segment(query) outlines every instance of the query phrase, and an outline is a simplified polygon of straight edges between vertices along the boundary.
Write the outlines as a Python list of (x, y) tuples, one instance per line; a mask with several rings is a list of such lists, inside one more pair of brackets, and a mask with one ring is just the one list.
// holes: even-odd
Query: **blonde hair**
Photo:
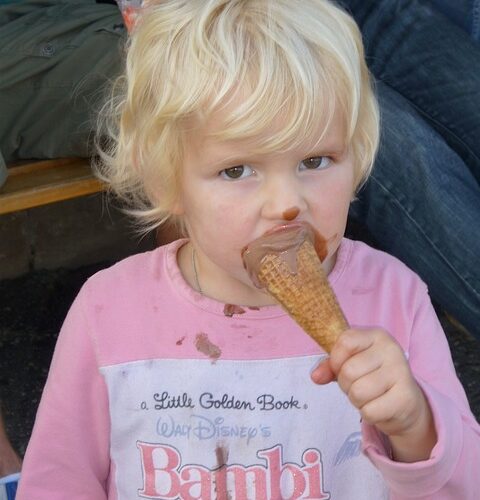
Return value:
[[(150, 229), (171, 218), (172, 209), (179, 193), (182, 160), (192, 118), (205, 121), (215, 111), (232, 102), (240, 102), (215, 135), (220, 139), (256, 137), (261, 150), (282, 150), (304, 141), (309, 131), (318, 130), (318, 124), (324, 120), (326, 130), (336, 108), (341, 110), (346, 124), (346, 142), (352, 149), (355, 158), (356, 188), (366, 180), (372, 167), (379, 141), (379, 113), (364, 55), (360, 32), (352, 18), (329, 0), (150, 0), (133, 31), (127, 46), (126, 70), (113, 87), (112, 97), (104, 108), (98, 137), (108, 138), (97, 142), (99, 149), (99, 174)], [(265, 133), (280, 116), (283, 130), (269, 136)]]

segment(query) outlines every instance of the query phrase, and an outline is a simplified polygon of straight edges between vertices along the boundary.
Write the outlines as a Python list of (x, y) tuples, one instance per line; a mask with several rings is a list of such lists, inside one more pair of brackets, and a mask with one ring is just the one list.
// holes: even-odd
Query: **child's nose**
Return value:
[(262, 214), (264, 218), (272, 220), (294, 220), (306, 209), (307, 204), (302, 192), (301, 187), (294, 179), (284, 179), (271, 182), (265, 187), (265, 195), (262, 210)]

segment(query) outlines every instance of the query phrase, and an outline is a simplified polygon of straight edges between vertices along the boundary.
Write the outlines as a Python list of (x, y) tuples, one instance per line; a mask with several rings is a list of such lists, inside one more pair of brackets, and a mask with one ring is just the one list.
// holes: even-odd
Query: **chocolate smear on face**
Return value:
[(228, 317), (231, 317), (235, 314), (244, 314), (245, 310), (241, 307), (236, 305), (230, 304), (225, 304), (224, 311), (224, 315)]
[(325, 260), (328, 255), (328, 244), (336, 239), (337, 235), (336, 234), (327, 240), (317, 231), (313, 229), (314, 235), (314, 244), (315, 250), (317, 254), (322, 262)]
[(296, 207), (294, 207), (287, 209), (282, 215), (284, 220), (288, 221), (292, 221), (293, 220), (299, 215), (300, 211), (300, 209)]
[(211, 359), (215, 362), (221, 355), (221, 349), (210, 341), (206, 333), (197, 333), (195, 340), (195, 346), (197, 350)]

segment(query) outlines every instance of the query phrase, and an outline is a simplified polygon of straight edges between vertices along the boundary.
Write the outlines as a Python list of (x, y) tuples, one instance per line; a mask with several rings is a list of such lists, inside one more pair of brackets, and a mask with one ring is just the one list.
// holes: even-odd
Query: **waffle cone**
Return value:
[(309, 240), (305, 240), (301, 245), (296, 255), (296, 269), (293, 273), (286, 262), (278, 255), (274, 253), (268, 253), (263, 256), (257, 276), (258, 280), (289, 314), (326, 352), (330, 352), (339, 335), (348, 328), (348, 324), (338, 303), (335, 295), (328, 282), (327, 277), (313, 245)]

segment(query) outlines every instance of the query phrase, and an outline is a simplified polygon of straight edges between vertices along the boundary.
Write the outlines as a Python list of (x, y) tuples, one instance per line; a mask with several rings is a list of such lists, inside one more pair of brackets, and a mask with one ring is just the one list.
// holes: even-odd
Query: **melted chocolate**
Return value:
[(309, 239), (314, 245), (320, 259), (325, 258), (327, 254), (327, 241), (323, 238), (307, 223), (299, 223), (297, 224), (288, 224), (278, 227), (252, 242), (243, 250), (242, 254), (244, 265), (248, 272), (253, 283), (259, 288), (263, 288), (263, 285), (259, 283), (257, 276), (265, 255), (270, 254), (278, 255), (288, 266), (292, 273), (296, 273), (296, 256), (299, 249), (305, 240)]

